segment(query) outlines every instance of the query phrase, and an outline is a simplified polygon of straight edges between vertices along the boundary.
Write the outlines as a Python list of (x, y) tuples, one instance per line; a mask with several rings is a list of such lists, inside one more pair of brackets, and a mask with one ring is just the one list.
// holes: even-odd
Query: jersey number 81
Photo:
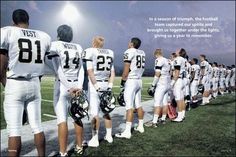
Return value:
[[(32, 42), (28, 39), (24, 39), (22, 38), (18, 40), (18, 45), (20, 50), (19, 53), (19, 59), (18, 57), (19, 62), (26, 63), (30, 63), (32, 60), (32, 54), (33, 56), (32, 47)], [(37, 51), (37, 59), (36, 57), (35, 63), (41, 63), (43, 62), (41, 58), (41, 50), (40, 41), (38, 40), (36, 40), (34, 44), (36, 45)], [(23, 45), (26, 45), (27, 43), (27, 48), (23, 47)]]

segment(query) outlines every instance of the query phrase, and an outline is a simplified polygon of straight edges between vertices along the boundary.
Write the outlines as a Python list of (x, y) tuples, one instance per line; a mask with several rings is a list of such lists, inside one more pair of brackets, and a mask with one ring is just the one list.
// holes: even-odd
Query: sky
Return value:
[[(163, 48), (164, 56), (168, 58), (170, 54), (180, 48), (185, 48), (190, 58), (197, 57), (201, 54), (205, 54), (210, 62), (214, 61), (228, 65), (235, 64), (235, 1), (198, 1), (200, 2), (194, 1), (1, 1), (1, 27), (12, 25), (12, 21), (11, 17), (13, 10), (21, 8), (26, 10), (30, 16), (30, 28), (47, 32), (51, 36), (52, 40), (56, 40), (56, 28), (62, 24), (67, 24), (72, 26), (74, 33), (73, 42), (78, 43), (85, 49), (91, 47), (91, 43), (93, 36), (100, 35), (104, 36), (105, 40), (105, 47), (113, 50), (115, 54), (115, 66), (122, 66), (121, 63), (123, 57), (123, 53), (128, 47), (128, 43), (132, 37), (138, 37), (142, 40), (142, 44), (140, 48), (146, 52), (146, 62), (147, 68), (152, 68), (154, 65), (154, 60), (153, 53), (156, 48)], [(155, 39), (151, 33), (147, 33), (147, 28), (152, 28), (153, 22), (148, 21), (149, 17), (218, 17), (218, 21), (214, 24), (221, 32), (212, 34), (212, 38), (179, 38), (181, 39), (172, 38), (168, 39), (160, 38)], [(74, 22), (71, 22), (71, 16), (62, 16), (63, 9), (68, 3), (73, 6), (79, 11)]]

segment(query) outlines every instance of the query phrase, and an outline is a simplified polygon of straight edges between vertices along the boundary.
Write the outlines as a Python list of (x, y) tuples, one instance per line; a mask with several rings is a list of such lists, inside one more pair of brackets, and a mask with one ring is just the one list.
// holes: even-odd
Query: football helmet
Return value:
[(148, 88), (147, 91), (148, 95), (152, 96), (153, 97), (154, 97), (156, 86), (152, 86)]
[(203, 94), (204, 90), (204, 85), (203, 84), (199, 84), (198, 87), (198, 92), (202, 94)]
[(121, 106), (125, 106), (124, 96), (124, 92), (120, 92), (120, 93), (117, 98), (118, 104)]
[(116, 101), (114, 94), (113, 95), (112, 91), (98, 91), (102, 94), (99, 94), (100, 98), (100, 107), (103, 113), (106, 114), (110, 113), (111, 112), (115, 109), (115, 105)]
[(89, 120), (89, 118), (88, 114), (89, 104), (85, 93), (82, 91), (80, 95), (72, 98), (71, 101), (71, 102), (68, 108), (69, 115), (74, 119), (75, 123), (80, 124), (81, 119), (85, 117), (86, 116), (87, 116)]

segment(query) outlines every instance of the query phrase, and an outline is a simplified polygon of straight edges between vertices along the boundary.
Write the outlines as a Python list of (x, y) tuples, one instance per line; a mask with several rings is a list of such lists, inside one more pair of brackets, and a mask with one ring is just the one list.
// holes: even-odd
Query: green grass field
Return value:
[[(42, 120), (45, 121), (51, 120), (55, 118), (53, 118), (46, 116), (43, 114), (55, 115), (53, 107), (53, 93), (54, 77), (43, 77), (42, 80), (41, 84), (42, 102)], [(152, 80), (152, 78), (144, 77), (143, 80), (143, 86), (142, 97), (142, 101), (150, 100), (151, 98), (151, 97), (147, 95), (147, 89), (150, 85), (149, 84)], [(3, 100), (4, 94), (2, 91), (3, 91), (3, 87), (1, 86), (1, 124), (1, 129), (2, 129), (6, 128), (6, 124), (4, 119), (3, 110)], [(120, 90), (120, 77), (116, 77), (114, 84), (113, 92), (114, 92), (116, 96), (119, 94)]]
[(176, 123), (168, 121), (166, 125), (163, 125), (156, 128), (145, 128), (145, 132), (142, 134), (134, 132), (130, 140), (115, 138), (114, 143), (110, 144), (103, 141), (98, 148), (87, 148), (85, 152), (85, 156), (155, 156), (235, 156), (235, 95), (231, 94), (231, 95), (222, 96), (213, 101), (208, 106), (201, 106), (192, 110), (187, 113), (185, 122), (180, 123)]
[[(98, 148), (87, 148), (85, 152), (85, 156), (235, 156), (235, 94), (227, 94), (227, 95), (219, 97), (206, 106), (201, 106), (188, 112), (185, 121), (181, 123), (175, 123), (168, 121), (167, 124), (156, 128), (145, 128), (145, 132), (141, 134), (134, 132), (132, 137), (130, 140), (122, 139), (115, 139), (113, 144), (109, 144), (103, 140)], [(43, 115), (44, 114), (48, 114), (55, 115), (53, 108), (53, 86), (54, 78), (50, 77), (46, 77), (42, 80), (42, 117), (43, 121), (46, 121), (54, 119)], [(144, 78), (143, 82), (142, 101), (150, 100), (151, 98), (147, 95), (146, 91), (152, 78)], [(3, 117), (3, 89), (1, 86), (1, 129), (5, 129), (6, 125)], [(114, 86), (114, 91), (116, 95), (119, 93), (120, 78), (117, 77)]]

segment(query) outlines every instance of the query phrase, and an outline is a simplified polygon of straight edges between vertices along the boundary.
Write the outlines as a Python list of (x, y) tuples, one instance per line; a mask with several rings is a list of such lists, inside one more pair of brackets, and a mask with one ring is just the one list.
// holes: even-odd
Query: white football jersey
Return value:
[(200, 64), (201, 69), (204, 68), (204, 69), (203, 73), (200, 74), (204, 76), (209, 75), (209, 63), (208, 62), (204, 60), (204, 62), (203, 60)]
[(186, 77), (189, 78), (190, 78), (191, 69), (191, 65), (186, 58), (185, 61), (186, 73)]
[(184, 75), (186, 75), (186, 65), (185, 67), (186, 61), (183, 57), (179, 56), (175, 58), (174, 63), (174, 67), (179, 66), (180, 66), (180, 73), (179, 77), (182, 78), (183, 78)]
[(215, 78), (219, 78), (219, 68), (217, 67), (213, 67), (213, 77)]
[(221, 70), (221, 76), (219, 77), (224, 78), (226, 77), (226, 70), (227, 69), (223, 68)]
[(133, 48), (130, 48), (124, 52), (124, 62), (127, 62), (131, 64), (130, 67), (130, 71), (128, 75), (128, 78), (135, 79), (141, 79), (142, 76), (145, 68), (145, 52), (142, 50), (137, 49)]
[(79, 44), (71, 43), (60, 41), (56, 41), (52, 42), (50, 50), (50, 55), (57, 55), (60, 57), (61, 67), (66, 78), (76, 79), (78, 78), (78, 74), (82, 65), (82, 48)]
[(7, 77), (10, 78), (14, 78), (21, 77), (30, 78), (37, 77), (41, 75), (43, 75), (45, 66), (44, 61), (45, 53), (49, 51), (51, 40), (50, 36), (44, 32), (38, 30), (26, 29), (13, 26), (9, 26), (1, 28), (1, 49), (5, 49), (9, 51), (8, 52), (9, 59)]
[(167, 59), (163, 57), (160, 57), (156, 59), (155, 62), (155, 71), (157, 72), (161, 72), (161, 76), (159, 77), (170, 77), (171, 68), (171, 64), (168, 59)]
[(85, 59), (87, 64), (87, 70), (92, 69), (94, 70), (94, 73), (96, 80), (103, 80), (101, 81), (107, 80), (109, 79), (111, 72), (111, 70), (114, 70), (114, 66), (113, 62), (114, 58), (114, 53), (112, 50), (108, 49), (92, 48), (87, 48), (83, 53), (83, 59)]
[(231, 70), (229, 69), (227, 69), (226, 72), (226, 78), (230, 78), (231, 74)]
[(200, 78), (200, 66), (197, 64), (193, 64), (191, 67), (191, 71), (196, 73), (194, 73), (194, 78), (192, 79), (197, 80)]
[(235, 78), (235, 68), (233, 68), (231, 69), (232, 77), (230, 78)]
[(211, 65), (209, 63), (209, 70), (208, 74), (210, 79), (214, 78), (213, 77), (213, 69)]

